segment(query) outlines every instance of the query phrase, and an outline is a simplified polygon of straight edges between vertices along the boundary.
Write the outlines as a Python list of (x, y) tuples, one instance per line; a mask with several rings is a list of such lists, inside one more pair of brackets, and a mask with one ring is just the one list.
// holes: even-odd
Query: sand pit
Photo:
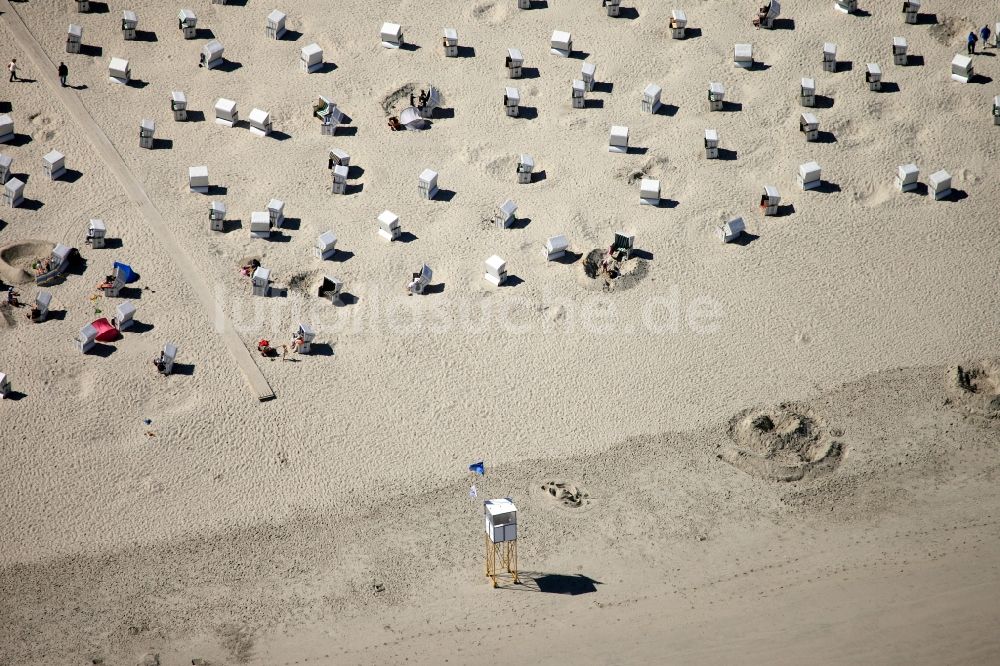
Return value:
[(34, 282), (32, 264), (39, 259), (48, 257), (55, 245), (47, 241), (35, 240), (21, 242), (10, 244), (0, 249), (0, 279), (11, 285), (21, 285)]
[(540, 486), (541, 491), (548, 497), (551, 503), (563, 508), (571, 509), (575, 510), (588, 507), (591, 504), (590, 495), (575, 484), (566, 481), (550, 480), (546, 480)]
[(599, 247), (590, 251), (586, 256), (582, 264), (583, 284), (592, 289), (599, 289), (606, 292), (627, 290), (639, 284), (647, 275), (649, 271), (648, 262), (644, 259), (634, 257), (618, 263), (616, 269), (609, 273), (602, 270), (601, 265), (607, 251)]
[(990, 359), (979, 362), (949, 368), (947, 375), (947, 394), (946, 403), (958, 409), (992, 418), (1000, 418), (1000, 359)]
[(808, 405), (782, 404), (775, 407), (744, 410), (730, 422), (729, 433), (732, 444), (723, 448), (718, 457), (749, 474), (771, 481), (796, 481), (814, 473), (831, 471), (840, 463), (843, 445), (835, 439), (823, 420)]

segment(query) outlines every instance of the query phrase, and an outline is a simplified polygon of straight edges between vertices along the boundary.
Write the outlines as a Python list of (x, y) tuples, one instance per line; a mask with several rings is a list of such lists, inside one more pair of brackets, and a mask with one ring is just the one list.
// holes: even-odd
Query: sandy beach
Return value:
[[(16, 272), (59, 242), (79, 249), (81, 259), (55, 284), (49, 320), (32, 325), (21, 308), (0, 307), (0, 366), (14, 392), (0, 407), (0, 665), (467, 663), (567, 658), (579, 663), (991, 663), (999, 659), (1000, 527), (1000, 355), (998, 351), (1000, 243), (995, 232), (997, 131), (990, 113), (1000, 68), (994, 47), (972, 57), (978, 78), (966, 85), (950, 80), (950, 63), (970, 30), (996, 22), (989, 3), (924, 2), (919, 25), (906, 25), (898, 7), (861, 3), (862, 15), (841, 15), (831, 3), (784, 2), (776, 30), (754, 30), (747, 3), (707, 0), (687, 5), (688, 39), (670, 39), (670, 4), (623, 0), (621, 18), (608, 18), (597, 1), (549, 0), (520, 11), (515, 0), (374, 2), (340, 7), (314, 0), (285, 5), (288, 33), (279, 41), (264, 37), (269, 4), (195, 2), (199, 33), (186, 41), (177, 28), (178, 5), (147, 1), (97, 3), (83, 15), (69, 1), (0, 2), (0, 59), (17, 58), (22, 82), (0, 82), (0, 113), (12, 116), (17, 138), (0, 147), (25, 185), (25, 204), (0, 210), (0, 280), (31, 303), (39, 289)], [(511, 496), (519, 508), (521, 585), (493, 589), (484, 576), (482, 499)], [(73, 345), (79, 329), (128, 300), (139, 325), (86, 355)], [(634, 235), (637, 251), (617, 280), (588, 277), (583, 260), (620, 230)], [(444, 100), (427, 131), (391, 132), (385, 122), (409, 95), (432, 85)], [(218, 98), (234, 99), (244, 120), (254, 108), (269, 110), (275, 129), (267, 138), (213, 122)], [(317, 329), (313, 353), (262, 358), (257, 341), (289, 344), (300, 321)], [(275, 197), (285, 202), (286, 224), (268, 240), (249, 237), (250, 217)], [(320, 94), (336, 102), (349, 121), (335, 136), (322, 136), (310, 109)], [(117, 298), (93, 296), (115, 260), (130, 264), (140, 277)], [(351, 155), (348, 194), (331, 194), (327, 155), (335, 147)], [(240, 268), (254, 258), (273, 271), (273, 297), (254, 297)], [(584, 62), (596, 63), (596, 84), (583, 109), (571, 108), (570, 87)], [(340, 278), (348, 295), (340, 308), (313, 293), (323, 274)], [(917, 163), (923, 188), (902, 194), (892, 184), (898, 165)], [(385, 209), (399, 216), (404, 237), (391, 244), (378, 237), (376, 217)], [(499, 289), (483, 279), (483, 262), (494, 253), (505, 259), (511, 276)], [(721, 244), (713, 230), (736, 215), (747, 221), (742, 243)], [(383, 21), (400, 23), (409, 49), (384, 49), (377, 33)], [(824, 187), (803, 192), (795, 181), (800, 163), (820, 163)], [(170, 341), (180, 348), (174, 374), (162, 377), (149, 362)], [(308, 75), (299, 66), (300, 49), (313, 42), (324, 48), (325, 67)], [(764, 184), (781, 190), (783, 214), (764, 218), (757, 204)], [(200, 69), (197, 54), (213, 38), (225, 45), (225, 66)], [(83, 243), (89, 218), (104, 219), (111, 241), (101, 250)], [(954, 193), (936, 202), (925, 183), (940, 168), (952, 174)], [(50, 182), (40, 162), (53, 148), (66, 155), (67, 176)], [(213, 189), (206, 195), (188, 191), (188, 167), (207, 165)], [(567, 260), (546, 262), (542, 244), (558, 233), (571, 241)], [(425, 263), (434, 270), (428, 294), (407, 295), (410, 274)], [(514, 228), (497, 229), (489, 219), (506, 198), (519, 206)], [(439, 197), (420, 199), (416, 177), (427, 167), (439, 173)], [(640, 179), (659, 178), (664, 204), (639, 205)], [(503, 57), (511, 46), (525, 54), (525, 78), (508, 80)], [(639, 101), (650, 82), (663, 88), (660, 114), (642, 113)], [(339, 239), (332, 261), (314, 257), (314, 240), (328, 229)], [(521, 152), (535, 157), (535, 182), (517, 185), (514, 168)], [(631, 152), (607, 152), (610, 126), (629, 127)], [(804, 110), (819, 117), (822, 140), (806, 143), (798, 128)], [(553, 29), (573, 33), (570, 59), (548, 53)], [(132, 85), (108, 82), (110, 58), (129, 59)], [(702, 140), (706, 128), (718, 129), (724, 159), (706, 160)], [(123, 41), (119, 21), (126, 8), (139, 15), (139, 40)], [(726, 85), (727, 111), (708, 112), (708, 82)], [(440, 35), (447, 26), (458, 31), (461, 58), (444, 58)], [(756, 68), (733, 67), (734, 43), (752, 43)], [(882, 64), (884, 92), (870, 92), (863, 77), (867, 62)], [(504, 116), (504, 86), (520, 88), (522, 117)], [(175, 89), (188, 96), (189, 121), (174, 122), (169, 99)], [(226, 232), (209, 231), (209, 202), (228, 206)], [(798, 105), (801, 77), (816, 79), (817, 109)], [(69, 23), (83, 26), (83, 53), (64, 52)], [(838, 44), (838, 72), (821, 70), (823, 43)], [(140, 120), (156, 121), (154, 149), (138, 146)], [(910, 64), (893, 65), (892, 37), (908, 40)], [(58, 87), (58, 62), (68, 64), (70, 89)], [(259, 381), (276, 397), (258, 401)], [(482, 478), (467, 470), (485, 460)]]

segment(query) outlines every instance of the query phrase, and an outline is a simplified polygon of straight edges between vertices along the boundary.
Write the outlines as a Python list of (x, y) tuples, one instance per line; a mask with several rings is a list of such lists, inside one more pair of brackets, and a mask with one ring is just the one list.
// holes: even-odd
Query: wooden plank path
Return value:
[(143, 219), (159, 240), (165, 252), (186, 280), (247, 381), (252, 392), (259, 401), (274, 399), (275, 394), (213, 294), (213, 289), (180, 246), (160, 212), (131, 172), (118, 152), (71, 88), (61, 88), (55, 67), (8, 0), (0, 0), (3, 19), (12, 33), (21, 52), (29, 58), (36, 70), (31, 75), (46, 83), (94, 148), (98, 155), (122, 186), (128, 198), (138, 207)]

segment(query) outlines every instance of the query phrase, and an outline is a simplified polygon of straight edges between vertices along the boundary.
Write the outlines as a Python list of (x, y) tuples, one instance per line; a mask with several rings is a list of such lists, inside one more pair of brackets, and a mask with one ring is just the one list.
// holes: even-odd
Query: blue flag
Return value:
[(485, 470), (483, 461), (479, 461), (469, 465), (469, 471), (474, 473), (478, 475), (484, 475)]

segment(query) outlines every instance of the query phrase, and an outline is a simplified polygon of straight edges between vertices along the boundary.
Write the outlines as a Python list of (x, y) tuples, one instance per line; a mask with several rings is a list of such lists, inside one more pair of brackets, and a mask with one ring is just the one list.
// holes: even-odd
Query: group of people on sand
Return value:
[[(429, 91), (420, 90), (419, 95), (416, 99), (412, 91), (409, 97), (410, 107), (416, 107), (420, 112), (424, 110), (430, 98)], [(396, 116), (389, 116), (387, 123), (391, 131), (399, 131), (405, 129)]]
[(37, 276), (43, 275), (51, 270), (51, 260), (48, 258), (43, 258), (34, 263), (33, 266), (36, 277)]
[[(268, 339), (261, 339), (256, 346), (258, 351), (263, 357), (272, 358), (276, 357), (278, 353), (276, 347), (271, 345)], [(305, 342), (301, 335), (294, 335), (291, 345), (291, 349), (293, 353), (298, 353)], [(281, 360), (285, 361), (289, 350), (289, 345), (281, 345)]]
[(984, 52), (988, 45), (989, 39), (992, 33), (988, 25), (985, 25), (980, 29), (978, 39), (974, 30), (970, 32), (967, 38), (967, 50), (969, 55), (974, 54), (977, 41), (982, 40)]
[[(13, 286), (9, 286), (5, 293), (4, 302), (7, 306), (14, 307), (20, 307), (26, 305), (19, 300), (20, 294)], [(42, 312), (40, 308), (35, 304), (24, 315), (29, 321), (36, 322), (41, 320)]]

